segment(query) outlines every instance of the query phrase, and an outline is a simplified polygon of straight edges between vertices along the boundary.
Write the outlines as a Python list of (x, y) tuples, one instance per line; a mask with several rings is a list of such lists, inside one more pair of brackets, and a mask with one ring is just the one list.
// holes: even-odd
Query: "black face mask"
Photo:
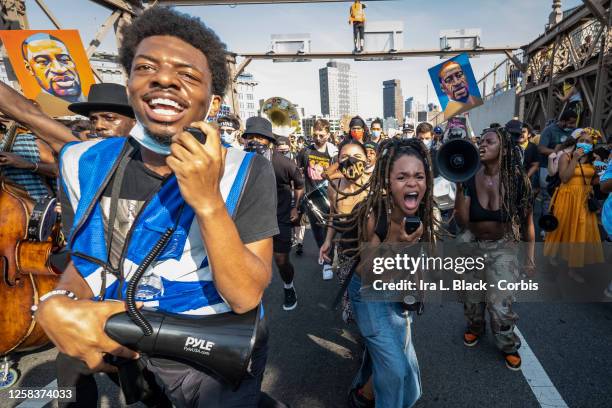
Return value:
[(249, 152), (254, 152), (261, 155), (265, 157), (269, 160), (271, 159), (271, 152), (270, 148), (266, 145), (265, 145), (260, 142), (253, 140), (249, 140), (251, 141), (248, 141), (244, 149), (244, 151)]
[(362, 176), (365, 170), (365, 161), (354, 157), (349, 157), (339, 163), (339, 169), (341, 172), (347, 179), (354, 180)]

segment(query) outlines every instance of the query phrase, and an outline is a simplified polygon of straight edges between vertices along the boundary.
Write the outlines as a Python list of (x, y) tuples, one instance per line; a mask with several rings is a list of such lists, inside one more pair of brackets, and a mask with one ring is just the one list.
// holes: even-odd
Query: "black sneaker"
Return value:
[(296, 246), (296, 255), (300, 256), (303, 255), (303, 244), (299, 243)]
[(296, 293), (294, 288), (288, 288), (290, 289), (285, 288), (284, 290), (285, 296), (285, 300), (283, 306), (284, 311), (289, 311), (295, 309), (297, 305), (297, 298)]

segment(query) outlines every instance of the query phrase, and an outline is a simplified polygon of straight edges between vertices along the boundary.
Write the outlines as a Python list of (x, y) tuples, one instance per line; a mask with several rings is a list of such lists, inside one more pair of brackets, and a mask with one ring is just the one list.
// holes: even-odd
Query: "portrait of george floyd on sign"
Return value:
[(47, 114), (54, 117), (73, 115), (67, 108), (70, 103), (86, 101), (90, 86), (95, 83), (92, 71), (79, 34), (78, 30), (0, 30), (0, 37), (8, 55), (10, 64), (24, 95), (29, 99), (37, 102), (43, 111)]
[(467, 54), (463, 53), (433, 67), (428, 70), (439, 100), (445, 119), (461, 114), (475, 107), (482, 105), (483, 103), (471, 65)]

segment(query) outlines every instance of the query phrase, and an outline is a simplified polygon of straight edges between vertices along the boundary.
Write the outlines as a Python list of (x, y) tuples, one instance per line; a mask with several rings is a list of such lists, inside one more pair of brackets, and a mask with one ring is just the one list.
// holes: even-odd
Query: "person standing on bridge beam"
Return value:
[(365, 41), (364, 37), (365, 21), (366, 21), (365, 12), (366, 5), (359, 0), (355, 0), (350, 8), (349, 23), (353, 25), (354, 52), (363, 52), (363, 49)]

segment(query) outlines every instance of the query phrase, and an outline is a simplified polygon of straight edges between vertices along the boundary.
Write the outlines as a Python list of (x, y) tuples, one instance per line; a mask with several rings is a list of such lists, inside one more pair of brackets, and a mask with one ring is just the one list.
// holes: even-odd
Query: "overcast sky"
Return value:
[[(404, 22), (404, 49), (439, 48), (439, 31), (445, 29), (478, 28), (482, 30), (481, 44), (485, 47), (504, 46), (520, 46), (528, 43), (542, 33), (551, 10), (552, 0), (403, 0), (391, 1), (365, 1), (368, 21), (400, 20)], [(222, 6), (203, 6), (181, 7), (182, 11), (199, 16), (204, 22), (215, 30), (232, 52), (267, 52), (270, 48), (270, 34), (311, 33), (312, 51), (352, 51), (352, 30), (348, 23), (349, 2), (338, 3), (286, 4)], [(404, 97), (413, 96), (419, 101), (425, 102), (429, 84), (429, 101), (438, 103), (426, 69), (441, 62), (439, 58), (407, 58), (401, 61), (371, 62), (348, 61), (357, 75), (360, 114), (365, 117), (382, 116), (382, 81), (390, 79), (400, 79)], [(269, 61), (253, 61), (247, 69), (260, 83), (256, 93), (258, 98), (281, 96), (304, 107), (308, 115), (320, 112), (318, 69), (326, 65), (324, 60), (302, 63), (273, 63)], [(111, 11), (87, 0), (45, 0), (64, 28), (79, 29), (85, 46), (91, 41), (101, 23), (109, 16)], [(26, 0), (31, 29), (53, 29), (52, 25), (33, 0)], [(500, 54), (471, 59), (477, 80), (503, 58)], [(100, 48), (106, 51), (117, 52), (114, 36), (110, 31)], [(580, 4), (581, 0), (563, 0), (563, 10)]]

